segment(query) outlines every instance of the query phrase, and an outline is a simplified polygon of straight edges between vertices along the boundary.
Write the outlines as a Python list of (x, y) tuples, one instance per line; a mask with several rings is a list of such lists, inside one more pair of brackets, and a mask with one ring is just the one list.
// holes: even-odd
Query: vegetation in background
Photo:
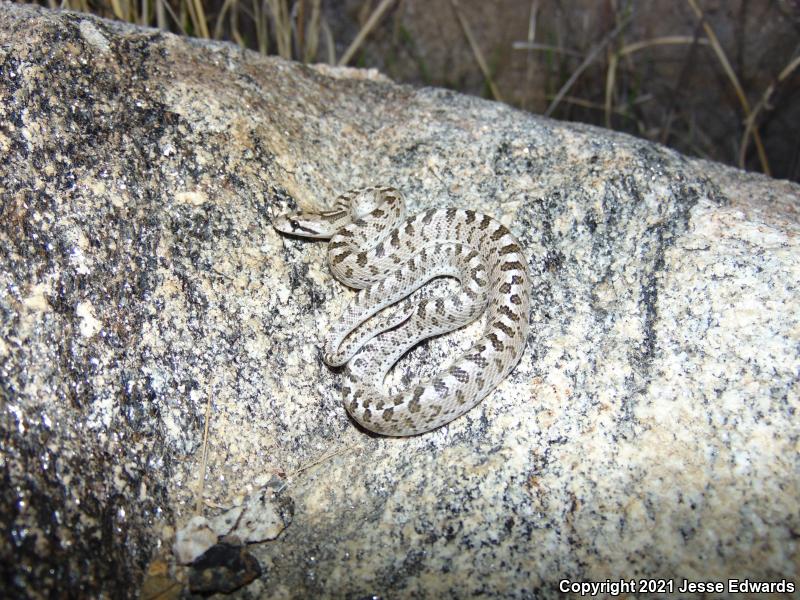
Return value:
[[(782, 113), (794, 117), (792, 106), (800, 87), (800, 2), (739, 0), (741, 20), (747, 19), (750, 6), (770, 5), (786, 14), (798, 33), (796, 45), (784, 56), (772, 57), (773, 72), (749, 82), (740, 72), (745, 43), (725, 48), (707, 13), (711, 0), (677, 0), (666, 7), (682, 5), (694, 21), (684, 31), (631, 40), (633, 25), (644, 15), (645, 3), (635, 0), (606, 0), (601, 4), (607, 15), (593, 40), (569, 39), (569, 22), (580, 3), (563, 0), (519, 0), (526, 7), (527, 39), (507, 43), (509, 52), (525, 52), (526, 69), (524, 77), (502, 85), (496, 77), (502, 61), (494, 48), (482, 49), (480, 35), (483, 23), (470, 20), (469, 10), (485, 0), (427, 0), (429, 6), (437, 5), (436, 18), (452, 19), (461, 31), (483, 83), (484, 95), (527, 109), (533, 104), (546, 116), (589, 122), (625, 131), (676, 147), (680, 151), (800, 181), (799, 130), (768, 126)], [(197, 37), (229, 40), (262, 53), (301, 61), (386, 67), (391, 73), (402, 59), (418, 71), (412, 83), (453, 84), (448, 74), (440, 81), (432, 74), (424, 46), (402, 21), (404, 6), (415, 0), (39, 0), (44, 6), (77, 10)], [(683, 56), (676, 81), (660, 82), (663, 93), (653, 93), (653, 55), (663, 48), (679, 49)], [(719, 136), (720, 123), (708, 123), (696, 110), (711, 87), (724, 98), (732, 118), (724, 122), (723, 140)], [(543, 23), (541, 15), (545, 7), (564, 19), (564, 28)], [(708, 69), (711, 61), (717, 77), (697, 85), (701, 67)], [(349, 20), (358, 24), (344, 40), (341, 22)], [(497, 13), (493, 18), (517, 21), (524, 15)], [(391, 37), (394, 29), (396, 44), (380, 44), (381, 37)], [(546, 83), (533, 90), (533, 73), (541, 84), (543, 70)], [(744, 28), (744, 23), (724, 23), (725, 28)], [(647, 2), (651, 17), (655, 5)], [(766, 41), (769, 31), (760, 32)]]

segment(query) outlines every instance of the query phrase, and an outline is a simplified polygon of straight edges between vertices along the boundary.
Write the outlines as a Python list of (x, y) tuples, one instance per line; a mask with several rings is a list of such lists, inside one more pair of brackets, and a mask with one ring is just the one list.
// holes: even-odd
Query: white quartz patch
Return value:
[(91, 337), (100, 331), (102, 325), (101, 321), (96, 318), (93, 305), (87, 301), (79, 302), (76, 308), (76, 315), (81, 319), (79, 328), (82, 336), (87, 337)]

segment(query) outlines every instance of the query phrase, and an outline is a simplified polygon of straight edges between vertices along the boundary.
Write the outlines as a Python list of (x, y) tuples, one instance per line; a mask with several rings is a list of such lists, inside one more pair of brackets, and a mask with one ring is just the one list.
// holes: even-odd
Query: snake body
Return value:
[[(456, 208), (432, 209), (406, 219), (404, 200), (398, 191), (389, 187), (371, 187), (350, 191), (338, 197), (329, 211), (301, 212), (274, 219), (274, 226), (279, 232), (329, 241), (327, 258), (332, 274), (343, 283), (360, 291), (327, 335), (323, 360), (331, 366), (347, 365), (344, 373), (343, 402), (350, 415), (364, 427), (383, 435), (402, 436), (423, 433), (447, 423), (471, 409), (512, 371), (524, 351), (529, 324), (530, 278), (527, 263), (519, 243), (505, 226), (486, 215)], [(487, 311), (486, 327), (480, 339), (451, 365), (431, 379), (391, 396), (383, 390), (384, 376), (406, 351), (423, 339), (462, 327)], [(411, 295), (433, 278), (446, 276), (459, 280), (462, 290), (449, 296)]]

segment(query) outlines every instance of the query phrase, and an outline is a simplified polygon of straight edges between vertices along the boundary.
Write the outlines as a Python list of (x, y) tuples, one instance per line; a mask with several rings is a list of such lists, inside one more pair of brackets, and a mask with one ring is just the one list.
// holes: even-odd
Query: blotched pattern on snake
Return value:
[[(327, 335), (323, 360), (332, 367), (347, 364), (344, 374), (343, 399), (347, 411), (365, 428), (385, 435), (402, 436), (423, 433), (447, 423), (471, 409), (512, 371), (524, 351), (529, 324), (530, 278), (526, 260), (518, 242), (505, 226), (486, 215), (456, 208), (432, 209), (406, 219), (404, 200), (398, 191), (389, 187), (369, 187), (348, 192), (338, 197), (331, 209), (321, 212), (302, 212), (274, 219), (274, 226), (279, 232), (317, 239), (329, 239), (327, 259), (333, 276), (346, 285), (361, 290)], [(384, 377), (402, 355), (421, 340), (462, 327), (481, 315), (488, 311), (484, 334), (467, 352), (433, 378), (400, 393), (390, 395), (384, 391)], [(435, 277), (455, 277), (460, 283), (460, 292), (445, 296), (408, 297)]]

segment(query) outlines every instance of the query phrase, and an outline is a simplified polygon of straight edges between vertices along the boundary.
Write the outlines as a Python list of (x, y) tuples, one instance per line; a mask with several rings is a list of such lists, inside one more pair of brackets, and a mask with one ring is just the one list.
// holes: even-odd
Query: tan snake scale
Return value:
[[(274, 226), (279, 232), (317, 239), (329, 239), (327, 258), (331, 272), (341, 282), (360, 291), (327, 335), (323, 360), (331, 366), (345, 365), (343, 392), (344, 405), (353, 418), (366, 428), (385, 435), (400, 436), (419, 434), (441, 426), (470, 410), (511, 372), (524, 352), (529, 324), (530, 278), (526, 260), (519, 244), (507, 228), (487, 215), (455, 208), (432, 209), (406, 219), (404, 200), (398, 191), (389, 187), (372, 187), (350, 191), (338, 197), (330, 210), (316, 213), (302, 212), (274, 219)], [(432, 378), (392, 396), (384, 391), (384, 377), (402, 355), (421, 340), (462, 327), (487, 311), (486, 327), (480, 339), (451, 365)], [(434, 278), (445, 276), (459, 280), (460, 292), (436, 297), (424, 291), (410, 299), (410, 295)]]

